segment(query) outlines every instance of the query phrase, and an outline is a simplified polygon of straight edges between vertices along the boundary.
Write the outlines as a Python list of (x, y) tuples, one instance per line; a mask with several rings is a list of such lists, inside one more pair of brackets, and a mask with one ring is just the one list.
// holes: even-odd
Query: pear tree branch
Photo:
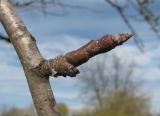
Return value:
[(102, 37), (98, 40), (91, 40), (90, 42), (78, 49), (68, 53), (63, 56), (59, 56), (55, 58), (48, 60), (44, 60), (46, 61), (42, 62), (38, 68), (40, 72), (41, 73), (45, 75), (54, 76), (65, 76), (63, 77), (69, 76), (73, 77), (77, 75), (79, 72), (77, 68), (75, 68), (82, 64), (83, 64), (88, 61), (88, 60), (96, 55), (103, 53), (105, 53), (113, 49), (117, 46), (121, 45), (131, 37), (134, 35), (130, 34), (126, 33), (127, 34), (122, 34), (106, 35)]

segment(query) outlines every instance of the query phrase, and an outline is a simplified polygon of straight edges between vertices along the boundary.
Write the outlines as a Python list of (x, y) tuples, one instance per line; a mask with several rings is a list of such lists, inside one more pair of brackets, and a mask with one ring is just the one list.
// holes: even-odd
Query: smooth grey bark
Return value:
[(0, 20), (5, 29), (8, 34), (11, 41), (18, 55), (24, 70), (28, 83), (30, 89), (34, 104), (37, 110), (38, 115), (41, 116), (58, 116), (60, 115), (57, 108), (56, 109), (56, 104), (49, 81), (49, 77), (41, 74), (42, 73), (37, 72), (36, 67), (37, 67), (45, 60), (40, 53), (36, 45), (36, 42), (34, 38), (29, 32), (17, 14), (15, 8), (13, 8), (13, 7), (10, 0), (0, 0)]

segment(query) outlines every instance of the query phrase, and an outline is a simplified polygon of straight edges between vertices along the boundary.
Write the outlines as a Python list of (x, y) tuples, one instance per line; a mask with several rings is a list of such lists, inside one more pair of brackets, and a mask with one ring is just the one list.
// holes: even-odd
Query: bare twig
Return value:
[(11, 42), (9, 38), (1, 34), (0, 35), (0, 40), (6, 41), (6, 42), (10, 43)]
[(107, 52), (111, 50), (117, 46), (120, 45), (126, 41), (131, 37), (132, 37), (132, 34), (118, 34), (116, 35), (107, 35), (102, 37), (101, 39), (97, 40), (93, 40), (89, 42), (89, 43), (74, 51), (70, 52), (63, 56), (57, 57), (57, 58), (44, 61), (39, 68), (41, 73), (45, 75), (60, 76), (69, 76), (73, 77), (80, 72), (74, 67), (76, 67), (86, 62), (92, 57), (99, 54)]
[[(142, 40), (139, 36), (139, 35), (136, 30), (132, 25), (130, 22), (130, 19), (140, 21), (138, 20), (146, 22), (150, 27), (150, 29), (154, 32), (158, 39), (160, 39), (160, 17), (159, 12), (156, 12), (155, 10), (157, 6), (158, 9), (160, 5), (159, 4), (158, 0), (124, 0), (124, 3), (119, 2), (116, 0), (105, 0), (105, 1), (118, 11), (118, 12), (127, 26), (135, 36), (136, 38), (134, 39), (136, 44), (141, 51), (143, 51), (143, 49), (144, 45)], [(137, 15), (133, 17), (130, 12), (138, 13), (137, 14)], [(126, 12), (131, 9), (133, 10), (129, 12), (129, 16)], [(126, 5), (121, 5), (124, 4)]]
[[(102, 11), (98, 11), (100, 10), (93, 9), (89, 7), (80, 5), (70, 4), (63, 2), (60, 0), (30, 0), (32, 1), (22, 2), (12, 2), (14, 3), (14, 7), (15, 6), (18, 8), (24, 8), (41, 9), (41, 11), (45, 14), (59, 16), (65, 16), (67, 12), (68, 15), (68, 13), (67, 8), (72, 9), (78, 9), (85, 10), (89, 11), (93, 13), (105, 13)], [(53, 11), (47, 10), (50, 8), (55, 8), (53, 7), (58, 7), (64, 10), (63, 11), (62, 13), (57, 13)]]

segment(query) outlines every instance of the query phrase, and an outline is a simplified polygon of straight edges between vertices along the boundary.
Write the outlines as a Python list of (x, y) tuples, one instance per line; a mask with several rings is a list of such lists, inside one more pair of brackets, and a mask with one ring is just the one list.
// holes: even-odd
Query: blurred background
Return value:
[[(95, 57), (85, 64), (79, 67), (81, 73), (76, 78), (64, 77), (55, 78), (51, 77), (50, 80), (58, 106), (63, 116), (160, 116), (160, 65), (160, 14), (159, 10), (160, 6), (160, 0), (76, 0), (12, 0), (12, 1), (21, 17), (31, 33), (35, 36), (39, 49), (46, 58), (50, 58), (67, 53), (80, 47), (91, 40), (97, 39), (106, 34), (113, 34), (129, 32), (134, 34), (134, 38), (128, 41), (123, 45), (116, 48), (110, 52)], [(25, 78), (24, 73), (15, 51), (6, 34), (1, 24), (0, 26), (0, 96), (0, 116), (36, 116), (36, 112), (34, 108), (28, 86)]]

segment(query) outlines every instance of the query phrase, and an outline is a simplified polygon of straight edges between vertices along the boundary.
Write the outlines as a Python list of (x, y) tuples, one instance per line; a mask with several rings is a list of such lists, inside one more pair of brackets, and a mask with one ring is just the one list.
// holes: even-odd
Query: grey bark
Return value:
[(35, 70), (44, 60), (44, 59), (40, 53), (36, 45), (36, 42), (34, 38), (29, 32), (17, 14), (15, 8), (13, 8), (13, 7), (10, 0), (0, 0), (0, 20), (2, 24), (7, 32), (12, 43), (18, 55), (24, 70), (33, 99), (33, 101), (37, 110), (38, 115), (41, 116), (58, 116), (59, 114), (57, 107), (56, 109), (56, 104), (51, 88), (49, 81), (49, 77), (44, 75), (43, 75)]

